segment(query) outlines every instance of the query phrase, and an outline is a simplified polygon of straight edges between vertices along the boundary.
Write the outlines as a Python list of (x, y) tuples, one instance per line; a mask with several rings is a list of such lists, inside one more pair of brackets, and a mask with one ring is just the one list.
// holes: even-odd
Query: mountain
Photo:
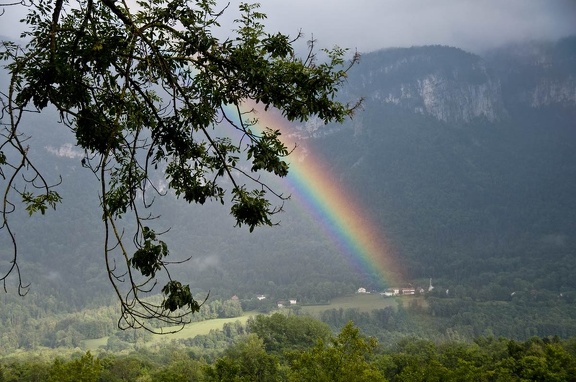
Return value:
[(403, 49), (391, 49), (365, 55), (362, 62), (363, 68), (349, 78), (350, 92), (357, 95), (363, 94), (371, 104), (393, 105), (405, 112), (432, 116), (438, 120), (451, 123), (468, 122), (480, 117), (492, 122), (503, 118), (503, 106), (500, 80), (494, 76), (480, 57), (453, 47), (429, 46)]
[[(502, 272), (525, 273), (521, 277), (529, 280), (548, 272), (551, 265), (574, 270), (576, 215), (576, 152), (576, 38), (567, 38), (555, 43), (534, 43), (520, 44), (489, 52), (481, 57), (452, 47), (435, 46), (389, 49), (363, 55), (361, 64), (350, 73), (344, 95), (349, 98), (365, 97), (364, 110), (345, 127), (332, 127), (331, 134), (310, 138), (316, 150), (331, 160), (332, 168), (376, 213), (380, 224), (398, 251), (397, 255), (415, 278), (446, 277), (453, 283), (485, 285)], [(564, 275), (544, 284), (547, 288), (576, 290), (576, 284)], [(482, 280), (484, 269), (489, 275)]]
[(502, 80), (506, 108), (519, 111), (523, 108), (536, 110), (548, 107), (558, 106), (573, 111), (576, 104), (576, 37), (569, 37), (554, 43), (515, 44), (489, 52), (486, 56), (486, 60), (495, 68), (497, 74)]
[[(453, 47), (435, 46), (388, 49), (363, 55), (361, 63), (351, 70), (341, 96), (346, 100), (364, 98), (363, 109), (346, 124), (323, 126), (313, 123), (294, 128), (316, 159), (327, 163), (334, 179), (363, 202), (376, 226), (388, 240), (395, 259), (405, 272), (408, 282), (424, 284), (432, 277), (439, 293), (472, 301), (515, 301), (525, 292), (529, 301), (545, 296), (548, 304), (562, 296), (567, 305), (576, 301), (576, 163), (576, 36), (553, 42), (520, 43), (477, 55)], [(226, 208), (219, 206), (186, 206), (170, 197), (158, 201), (156, 211), (164, 216), (173, 259), (192, 257), (191, 261), (179, 267), (175, 274), (190, 282), (195, 294), (226, 298), (235, 295), (247, 300), (259, 293), (280, 299), (293, 298), (306, 302), (325, 302), (338, 295), (352, 292), (360, 285), (370, 288), (371, 276), (357, 272), (312, 216), (288, 201), (279, 227), (267, 228), (251, 233), (235, 228)], [(42, 217), (14, 216), (14, 230), (19, 234), (23, 276), (32, 283), (32, 299), (42, 312), (80, 309), (108, 301), (112, 291), (103, 272), (102, 229), (98, 211), (97, 179), (80, 165), (80, 157), (73, 144), (73, 134), (55, 123), (57, 116), (49, 113), (32, 118), (29, 128), (37, 161), (52, 181), (62, 174), (64, 205)], [(0, 252), (5, 253), (6, 242), (0, 242)]]
[(554, 43), (530, 43), (512, 45), (487, 52), (483, 57), (452, 47), (435, 46), (389, 49), (364, 55), (361, 69), (353, 72), (349, 79), (348, 93), (365, 96), (371, 104), (394, 105), (406, 112), (432, 116), (437, 120), (450, 123), (469, 123), (476, 119), (483, 118), (490, 122), (505, 120), (509, 113), (524, 108), (534, 109), (556, 105), (574, 109), (576, 105), (576, 95), (574, 90), (576, 86), (576, 37), (569, 37)]

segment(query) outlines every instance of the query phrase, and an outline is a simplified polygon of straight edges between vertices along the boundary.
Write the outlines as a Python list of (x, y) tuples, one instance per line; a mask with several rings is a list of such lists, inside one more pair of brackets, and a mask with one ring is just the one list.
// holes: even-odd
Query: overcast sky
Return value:
[[(268, 15), (267, 25), (269, 33), (278, 30), (295, 36), (300, 28), (308, 39), (312, 34), (323, 48), (337, 45), (366, 52), (388, 47), (434, 44), (450, 45), (476, 52), (512, 41), (554, 39), (576, 33), (576, 0), (260, 0), (262, 11)], [(12, 13), (0, 17), (0, 34), (13, 36), (18, 17)], [(241, 0), (230, 0), (231, 6), (223, 23), (237, 16), (236, 9)], [(227, 0), (218, 0), (222, 5)]]
[(325, 0), (261, 0), (262, 10), (268, 14), (268, 24), (292, 35), (301, 27), (308, 37), (312, 32), (321, 45), (330, 46), (335, 44), (365, 52), (388, 47), (405, 47), (414, 45), (437, 44), (450, 45), (476, 51), (513, 41), (526, 40), (554, 39), (576, 33), (576, 0)]

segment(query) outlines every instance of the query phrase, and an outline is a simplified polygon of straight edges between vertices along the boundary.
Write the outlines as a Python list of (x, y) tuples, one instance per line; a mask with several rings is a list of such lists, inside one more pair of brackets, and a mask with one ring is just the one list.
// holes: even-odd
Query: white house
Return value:
[(382, 295), (386, 297), (389, 297), (403, 295), (415, 295), (416, 293), (416, 289), (412, 287), (405, 288), (393, 287), (385, 290), (384, 292), (380, 293)]
[(414, 295), (416, 291), (415, 288), (402, 288), (401, 293), (404, 295)]

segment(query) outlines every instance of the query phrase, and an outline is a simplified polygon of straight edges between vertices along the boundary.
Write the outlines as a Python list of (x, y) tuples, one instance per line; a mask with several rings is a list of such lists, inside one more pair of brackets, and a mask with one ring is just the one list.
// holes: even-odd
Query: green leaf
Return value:
[(154, 278), (156, 274), (156, 272), (160, 270), (164, 264), (162, 260), (165, 257), (169, 254), (167, 244), (160, 240), (156, 240), (156, 234), (149, 227), (143, 227), (143, 231), (142, 235), (144, 239), (144, 244), (135, 252), (130, 261), (132, 267), (141, 272), (143, 276)]
[(193, 298), (188, 285), (183, 285), (179, 282), (174, 280), (167, 283), (162, 289), (162, 293), (166, 296), (162, 304), (163, 308), (172, 312), (178, 309), (187, 307), (193, 312), (198, 312), (200, 308), (200, 304), (196, 301)]
[(50, 190), (46, 193), (42, 194), (36, 196), (29, 192), (25, 191), (21, 193), (22, 200), (26, 205), (25, 209), (27, 210), (30, 217), (33, 213), (40, 212), (43, 216), (48, 208), (49, 207), (55, 209), (57, 203), (61, 202), (62, 198), (56, 191)]

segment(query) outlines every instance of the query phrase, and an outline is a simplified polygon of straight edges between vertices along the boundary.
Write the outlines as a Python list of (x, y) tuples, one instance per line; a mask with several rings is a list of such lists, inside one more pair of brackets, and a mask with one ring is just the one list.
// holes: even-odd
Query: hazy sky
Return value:
[[(268, 31), (280, 31), (293, 35), (301, 28), (307, 39), (313, 34), (323, 48), (337, 45), (365, 52), (387, 47), (438, 44), (457, 46), (468, 50), (477, 51), (513, 41), (526, 40), (554, 39), (576, 33), (576, 0), (260, 0), (263, 12), (268, 14)], [(12, 12), (0, 18), (0, 34), (14, 35), (19, 17)], [(236, 9), (241, 0), (230, 0), (231, 5), (226, 17), (222, 20), (224, 24), (237, 16)], [(227, 0), (218, 0), (222, 5)]]
[(294, 34), (301, 27), (309, 38), (311, 32), (322, 45), (330, 46), (337, 44), (343, 47), (357, 48), (361, 53), (388, 47), (434, 44), (451, 45), (475, 51), (513, 41), (539, 39), (553, 39), (576, 33), (576, 0), (332, 0), (328, 1), (316, 0), (262, 0), (262, 9), (268, 16), (268, 23), (284, 32)]

